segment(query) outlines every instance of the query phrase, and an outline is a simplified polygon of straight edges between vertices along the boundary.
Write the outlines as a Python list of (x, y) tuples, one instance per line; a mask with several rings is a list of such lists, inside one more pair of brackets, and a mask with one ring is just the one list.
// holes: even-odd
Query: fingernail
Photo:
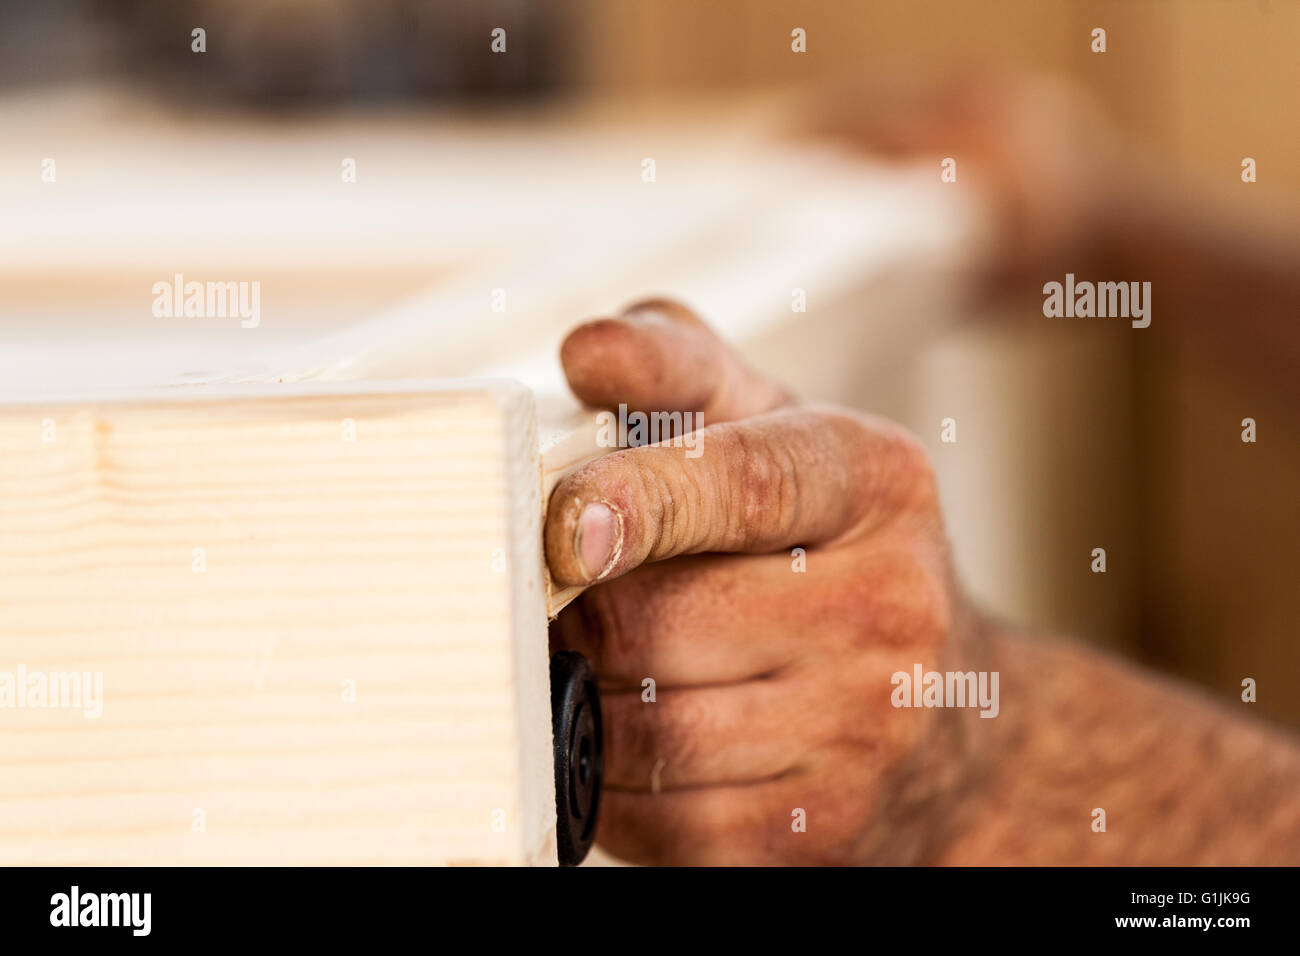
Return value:
[(587, 580), (593, 580), (606, 571), (615, 553), (620, 530), (618, 517), (610, 507), (600, 502), (592, 502), (585, 505), (580, 514), (575, 533), (575, 553)]

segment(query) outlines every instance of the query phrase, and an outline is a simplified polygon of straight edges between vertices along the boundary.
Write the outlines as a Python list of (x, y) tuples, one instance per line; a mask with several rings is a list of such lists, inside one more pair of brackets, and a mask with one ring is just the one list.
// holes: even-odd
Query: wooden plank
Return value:
[(554, 863), (554, 810), (537, 441), (530, 392), (502, 381), (170, 389), (108, 401), (48, 401), (0, 406), (0, 672), (102, 674), (101, 715), (85, 716), (88, 708), (12, 706), (0, 711), (0, 863)]

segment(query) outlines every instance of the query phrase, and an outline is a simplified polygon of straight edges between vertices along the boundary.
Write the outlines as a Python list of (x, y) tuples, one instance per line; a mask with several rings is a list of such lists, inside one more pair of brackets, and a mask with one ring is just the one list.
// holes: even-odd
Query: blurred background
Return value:
[[(237, 326), (159, 326), (142, 290), (176, 272), (262, 280), (266, 317), (256, 350), (335, 332), (374, 315), (429, 317), (419, 373), (452, 376), (550, 361), (567, 325), (650, 292), (684, 296), (741, 341), (752, 360), (810, 396), (853, 404), (901, 420), (929, 445), (938, 469), (959, 566), (974, 595), (1014, 622), (1075, 635), (1201, 685), (1223, 701), (1238, 702), (1242, 677), (1259, 681), (1259, 712), (1300, 728), (1299, 553), (1300, 430), (1293, 399), (1274, 379), (1234, 373), (1188, 337), (1156, 284), (1152, 328), (1136, 333), (1124, 323), (1043, 319), (1041, 283), (1062, 277), (1072, 260), (978, 296), (971, 270), (997, 236), (979, 226), (999, 198), (940, 186), (942, 147), (899, 168), (860, 150), (815, 148), (821, 129), (885, 99), (906, 119), (911, 89), (1022, 91), (1063, 84), (1096, 105), (1137, 167), (1160, 170), (1190, 210), (1221, 203), (1283, 225), (1300, 196), (1300, 4), (1278, 0), (880, 2), (768, 0), (223, 0), (3, 0), (0, 22), (0, 341), (6, 385), (26, 387), (62, 379), (137, 382), (142, 375), (201, 377), (253, 348)], [(489, 314), (486, 289), (501, 285), (517, 303), (503, 316)], [(648, 200), (639, 164), (650, 155), (659, 163), (658, 191)], [(340, 191), (340, 158), (357, 158), (357, 189)], [(807, 288), (810, 307), (792, 321), (788, 303), (792, 286)], [(57, 194), (38, 177), (44, 157), (58, 160)], [(1259, 182), (1242, 187), (1241, 157), (1258, 159)], [(1239, 421), (1258, 420), (1260, 442), (1242, 445)], [(939, 442), (941, 419), (957, 419), (957, 443)], [(1107, 549), (1107, 574), (1089, 572), (1094, 547)], [(1067, 156), (1087, 157), (1095, 142), (1067, 140)], [(507, 53), (493, 54), (489, 31), (506, 28)], [(1092, 29), (1107, 29), (1106, 54), (1091, 52)], [(791, 51), (791, 29), (806, 30), (807, 53)], [(191, 50), (193, 28), (206, 30), (206, 53)]]

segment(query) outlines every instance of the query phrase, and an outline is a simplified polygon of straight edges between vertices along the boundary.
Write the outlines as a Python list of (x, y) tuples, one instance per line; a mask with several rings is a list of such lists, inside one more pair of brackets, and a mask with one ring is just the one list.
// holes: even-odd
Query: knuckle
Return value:
[(673, 498), (674, 526), (678, 531), (674, 545), (677, 552), (692, 550), (687, 546), (692, 542), (700, 542), (708, 539), (711, 522), (715, 521), (718, 510), (714, 496), (709, 493), (710, 485), (700, 472), (683, 464), (683, 459), (674, 459), (677, 468), (679, 493)]
[(938, 498), (937, 479), (929, 453), (920, 439), (913, 433), (898, 426), (891, 436), (891, 450), (894, 460), (894, 471), (903, 490), (907, 492), (907, 500), (925, 507), (937, 507)]
[(725, 537), (731, 548), (742, 550), (748, 545), (784, 541), (795, 524), (795, 509), (799, 500), (799, 471), (794, 450), (789, 443), (773, 443), (765, 434), (742, 427), (734, 429), (732, 464), (736, 475), (730, 486), (735, 500), (726, 511), (728, 519)]
[(946, 572), (936, 562), (921, 556), (894, 552), (865, 573), (849, 597), (851, 608), (845, 612), (853, 622), (851, 633), (860, 649), (880, 646), (930, 648), (941, 646), (951, 629), (952, 605)]
[(858, 433), (851, 445), (865, 451), (858, 456), (870, 470), (867, 483), (880, 503), (889, 511), (937, 513), (939, 508), (937, 478), (927, 449), (919, 437), (901, 425), (865, 414), (852, 413), (852, 422)]
[(665, 556), (678, 550), (684, 538), (685, 527), (691, 519), (691, 509), (680, 494), (676, 494), (661, 448), (634, 449), (628, 456), (638, 464), (637, 475), (640, 493), (639, 497), (643, 504), (644, 527), (650, 530), (643, 549), (647, 555)]

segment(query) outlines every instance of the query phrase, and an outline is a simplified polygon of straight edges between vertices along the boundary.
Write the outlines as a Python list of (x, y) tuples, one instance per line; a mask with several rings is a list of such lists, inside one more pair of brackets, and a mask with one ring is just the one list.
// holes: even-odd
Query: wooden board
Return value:
[(101, 673), (101, 716), (76, 708), (13, 707), (0, 710), (0, 863), (553, 863), (555, 822), (540, 531), (540, 467), (531, 393), (507, 382), (176, 388), (125, 400), (47, 402), (0, 406), (0, 671)]

